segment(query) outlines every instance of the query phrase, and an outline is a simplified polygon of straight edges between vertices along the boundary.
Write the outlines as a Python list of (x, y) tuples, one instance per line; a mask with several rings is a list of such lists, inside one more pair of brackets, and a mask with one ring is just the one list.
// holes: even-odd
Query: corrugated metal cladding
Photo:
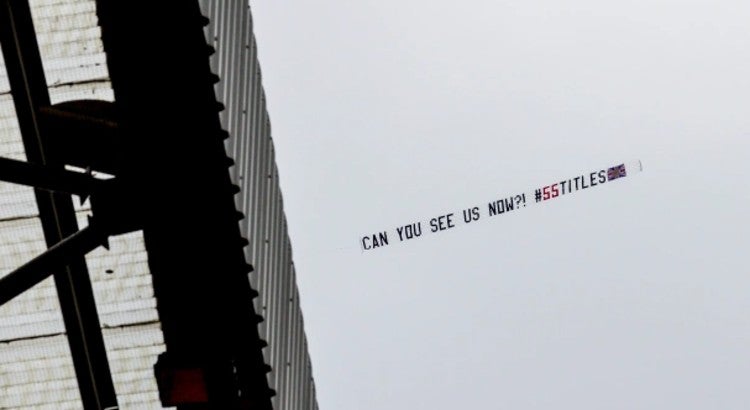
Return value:
[(231, 170), (233, 182), (240, 186), (243, 194), (237, 196), (237, 208), (247, 216), (241, 223), (241, 231), (251, 244), (245, 248), (247, 260), (255, 266), (255, 272), (250, 275), (252, 285), (261, 295), (255, 299), (255, 309), (266, 318), (260, 325), (260, 335), (270, 344), (263, 352), (273, 370), (269, 375), (269, 385), (277, 391), (273, 407), (280, 410), (295, 409), (313, 410), (318, 408), (300, 305), (295, 273), (274, 154), (269, 118), (266, 106), (250, 7), (247, 1), (200, 0), (203, 14), (211, 20), (205, 32), (208, 42), (218, 51), (211, 57), (212, 70), (222, 78), (216, 86), (217, 97), (227, 108), (220, 114), (223, 127), (231, 133), (226, 146), (228, 154), (236, 161)]
[[(263, 352), (273, 371), (268, 375), (270, 386), (277, 390), (273, 408), (316, 410), (317, 405), (285, 219), (258, 60), (249, 7), (245, 1), (201, 0), (202, 12), (212, 20), (206, 31), (207, 39), (217, 50), (212, 61), (213, 71), (222, 77), (215, 91), (227, 108), (222, 113), (222, 122), (231, 135), (226, 149), (236, 163), (232, 170), (232, 179), (243, 189), (236, 206), (248, 216), (241, 222), (242, 234), (251, 241), (245, 255), (257, 270), (251, 274), (252, 286), (260, 292), (255, 308), (267, 319), (260, 326), (261, 336), (270, 344)], [(141, 233), (134, 233), (112, 239), (110, 252), (99, 249), (87, 257), (108, 356), (121, 409), (159, 409), (160, 405), (152, 367), (164, 347)], [(0, 409), (78, 409), (82, 408), (53, 280), (50, 278), (0, 308)], [(30, 0), (52, 103), (80, 99), (113, 100), (93, 0)], [(0, 181), (0, 277), (42, 252), (45, 245), (32, 190)], [(21, 159), (25, 157), (5, 70), (0, 56), (0, 156)], [(80, 225), (85, 225), (86, 207), (78, 207)]]

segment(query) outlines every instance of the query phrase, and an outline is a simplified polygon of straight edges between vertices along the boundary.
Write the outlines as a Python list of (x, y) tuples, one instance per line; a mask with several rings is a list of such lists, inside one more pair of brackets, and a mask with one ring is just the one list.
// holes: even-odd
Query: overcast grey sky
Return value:
[[(750, 409), (750, 279), (746, 265), (750, 112), (750, 2), (705, 0), (566, 1), (322, 0), (251, 1), (311, 355), (322, 410), (426, 409)], [(428, 219), (476, 205), (485, 210), (487, 202), (633, 159), (643, 160), (644, 173), (543, 203), (436, 234), (362, 253), (357, 246), (360, 235)]]

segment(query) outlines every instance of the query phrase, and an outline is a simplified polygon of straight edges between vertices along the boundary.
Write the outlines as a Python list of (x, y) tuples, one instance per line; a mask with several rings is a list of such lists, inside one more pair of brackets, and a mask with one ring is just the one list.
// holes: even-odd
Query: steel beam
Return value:
[(57, 168), (51, 168), (36, 164), (0, 157), (0, 180), (7, 182), (33, 187), (49, 191), (73, 194), (85, 197), (90, 195), (102, 181), (92, 177), (91, 175)]
[(26, 291), (51, 275), (54, 271), (59, 270), (72, 261), (100, 246), (105, 245), (107, 241), (107, 235), (102, 232), (94, 225), (90, 225), (56, 244), (43, 253), (9, 274), (0, 279), (0, 306)]

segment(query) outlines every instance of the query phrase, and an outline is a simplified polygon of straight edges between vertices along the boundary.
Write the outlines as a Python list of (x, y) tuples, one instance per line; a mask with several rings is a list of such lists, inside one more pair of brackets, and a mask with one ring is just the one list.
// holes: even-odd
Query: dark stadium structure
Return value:
[[(141, 376), (130, 377), (128, 405), (138, 408), (153, 406), (187, 409), (317, 409), (294, 271), (257, 58), (249, 5), (239, 1), (162, 1), (145, 4), (113, 0), (48, 2), (38, 7), (64, 7), (74, 17), (77, 9), (95, 10), (101, 47), (106, 59), (106, 77), (70, 81), (71, 88), (96, 82), (111, 88), (113, 100), (82, 98), (53, 102), (46, 73), (32, 5), (26, 0), (0, 0), (0, 39), (10, 95), (26, 159), (0, 157), (0, 180), (32, 188), (38, 214), (8, 217), (8, 221), (39, 221), (47, 249), (22, 261), (5, 274), (0, 270), (0, 304), (11, 304), (52, 276), (65, 331), (32, 332), (16, 337), (0, 337), (0, 351), (48, 337), (66, 337), (80, 398), (54, 399), (39, 391), (40, 403), (55, 408), (113, 409), (126, 408), (118, 393), (119, 373), (111, 368), (106, 331), (145, 328), (161, 333), (150, 373), (156, 390), (145, 396), (137, 389)], [(99, 320), (97, 286), (85, 255), (117, 238), (141, 233), (150, 277), (146, 296), (127, 301), (129, 307), (152, 303), (159, 318)], [(0, 408), (23, 408), (29, 404), (23, 385), (16, 395), (0, 396)], [(112, 300), (123, 301), (133, 292), (114, 283), (127, 278), (105, 278)], [(86, 205), (74, 205), (74, 194)]]

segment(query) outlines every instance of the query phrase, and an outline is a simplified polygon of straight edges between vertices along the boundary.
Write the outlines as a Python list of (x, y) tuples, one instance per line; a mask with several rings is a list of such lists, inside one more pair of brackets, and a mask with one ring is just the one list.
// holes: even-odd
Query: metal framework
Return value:
[[(54, 274), (55, 281), (82, 401), (86, 409), (117, 408), (117, 401), (104, 346), (92, 290), (83, 252), (75, 254), (63, 264), (53, 262), (57, 253), (50, 249), (46, 257), (39, 258), (5, 278), (0, 284), (4, 300), (16, 295), (50, 274)], [(47, 134), (40, 120), (40, 109), (51, 106), (44, 73), (29, 6), (27, 1), (1, 0), (0, 5), (0, 39), (18, 120), (28, 161), (46, 171), (38, 173), (56, 185), (58, 181), (52, 175), (62, 169), (61, 159), (46, 149), (46, 141), (64, 136)], [(79, 231), (70, 195), (37, 188), (35, 194), (46, 242), (52, 248), (61, 243), (56, 249), (78, 245), (82, 238), (88, 243), (78, 250), (83, 251), (93, 246), (91, 238), (79, 234), (74, 241), (60, 242)], [(14, 170), (7, 167), (2, 172), (3, 179), (13, 181)]]
[[(202, 27), (208, 23), (195, 1), (153, 2), (147, 12), (131, 2), (97, 1), (97, 10), (116, 103), (82, 101), (51, 106), (28, 0), (0, 0), (0, 38), (28, 163), (0, 158), (0, 180), (34, 187), (48, 250), (0, 280), (0, 304), (5, 303), (50, 275), (54, 276), (84, 409), (114, 409), (118, 407), (84, 255), (98, 246), (107, 246), (107, 237), (143, 229), (166, 348), (154, 369), (163, 405), (186, 409), (271, 409), (272, 392), (265, 377), (270, 368), (265, 364), (257, 324), (264, 319), (255, 313), (252, 300), (258, 294), (251, 288), (247, 275), (253, 269), (245, 260), (243, 248), (248, 242), (240, 235), (233, 196), (240, 190), (231, 183), (223, 141), (229, 134), (221, 129), (217, 113), (223, 108), (216, 100), (208, 58), (213, 51), (204, 41)], [(70, 194), (91, 199), (93, 217), (87, 227), (79, 231)], [(63, 165), (74, 165), (115, 175), (107, 180), (93, 178), (90, 173), (67, 172)]]

